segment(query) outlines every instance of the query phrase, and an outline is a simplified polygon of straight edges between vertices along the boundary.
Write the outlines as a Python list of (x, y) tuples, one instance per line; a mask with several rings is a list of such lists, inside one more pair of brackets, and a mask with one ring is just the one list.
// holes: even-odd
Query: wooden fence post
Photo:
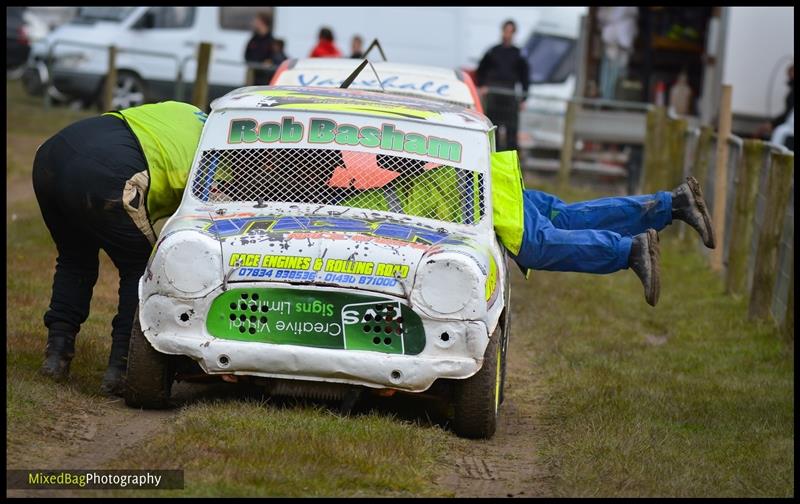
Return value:
[(663, 107), (656, 107), (647, 112), (644, 160), (643, 191), (646, 194), (655, 193), (661, 186), (661, 182), (663, 178), (665, 142), (664, 138), (665, 134), (666, 112)]
[(709, 126), (703, 126), (701, 129), (694, 155), (693, 168), (689, 173), (698, 179), (701, 185), (705, 184), (708, 174), (708, 170), (710, 162), (710, 148), (713, 138), (713, 129)]
[(747, 270), (748, 256), (752, 240), (759, 178), (764, 162), (765, 151), (767, 144), (758, 140), (748, 139), (744, 141), (742, 158), (734, 181), (735, 187), (733, 220), (730, 227), (731, 237), (728, 264), (726, 272), (726, 293), (738, 295), (744, 294), (747, 287)]
[(116, 57), (117, 51), (117, 47), (113, 45), (108, 48), (108, 69), (104, 85), (103, 100), (103, 107), (105, 111), (113, 110), (113, 103), (114, 93), (117, 83)]
[(790, 194), (791, 179), (793, 172), (793, 154), (772, 153), (766, 184), (764, 216), (758, 236), (754, 270), (753, 283), (749, 305), (749, 318), (768, 319), (771, 312), (772, 298), (778, 267), (778, 251), (784, 217)]
[(569, 184), (570, 174), (572, 168), (572, 164), (574, 144), (574, 122), (577, 104), (573, 101), (569, 101), (567, 107), (564, 124), (564, 138), (561, 153), (560, 165), (558, 177), (558, 185), (563, 188)]
[(667, 165), (665, 171), (666, 178), (663, 185), (655, 190), (671, 190), (682, 182), (683, 175), (684, 159), (686, 144), (686, 131), (688, 127), (688, 121), (685, 119), (675, 119), (667, 121), (667, 130), (666, 159)]
[(212, 44), (207, 42), (202, 42), (199, 46), (198, 51), (198, 55), (196, 75), (193, 91), (192, 102), (194, 105), (202, 110), (206, 110), (208, 99), (208, 72), (212, 48)]
[(731, 109), (732, 89), (731, 85), (723, 85), (720, 103), (718, 132), (716, 154), (716, 163), (712, 219), (717, 246), (710, 253), (710, 265), (712, 270), (718, 272), (722, 270), (723, 262), (723, 252), (725, 240), (725, 213), (727, 190), (727, 169), (729, 149), (728, 140), (731, 134)]

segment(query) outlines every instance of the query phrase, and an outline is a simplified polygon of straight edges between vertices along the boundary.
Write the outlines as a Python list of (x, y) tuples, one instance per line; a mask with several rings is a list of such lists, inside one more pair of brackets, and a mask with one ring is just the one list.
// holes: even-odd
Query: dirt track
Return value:
[[(512, 338), (510, 345), (506, 397), (501, 409), (498, 428), (494, 437), (487, 441), (470, 441), (454, 438), (452, 451), (442, 463), (442, 473), (436, 480), (437, 486), (460, 497), (524, 497), (548, 495), (547, 475), (536, 458), (536, 442), (541, 427), (534, 416), (535, 398), (529, 396), (536, 382), (525, 364), (531, 360)], [(105, 464), (119, 457), (126, 450), (170, 428), (170, 421), (176, 417), (182, 404), (188, 404), (201, 398), (224, 397), (232, 399), (250, 392), (227, 385), (176, 384), (174, 391), (176, 407), (165, 411), (146, 411), (127, 408), (121, 399), (109, 400), (106, 407), (97, 412), (76, 412), (53, 426), (54, 435), (49, 438), (57, 441), (31, 449), (16, 467), (81, 469), (102, 468)], [(392, 399), (369, 405), (366, 410), (381, 413), (399, 413), (401, 417), (429, 418), (428, 412), (420, 411), (419, 401), (414, 401), (410, 409), (401, 401)], [(9, 491), (8, 496), (45, 496), (46, 491)], [(519, 397), (524, 389), (529, 397)], [(67, 496), (63, 490), (54, 495)]]
[(448, 472), (437, 480), (438, 484), (454, 493), (456, 497), (536, 497), (549, 495), (548, 486), (548, 474), (537, 457), (537, 441), (542, 435), (542, 426), (536, 416), (536, 397), (530, 393), (537, 390), (536, 378), (531, 373), (529, 363), (533, 361), (513, 334), (509, 344), (509, 355), (504, 403), (501, 405), (497, 431), (493, 438), (487, 441), (458, 442), (458, 453), (448, 465)]

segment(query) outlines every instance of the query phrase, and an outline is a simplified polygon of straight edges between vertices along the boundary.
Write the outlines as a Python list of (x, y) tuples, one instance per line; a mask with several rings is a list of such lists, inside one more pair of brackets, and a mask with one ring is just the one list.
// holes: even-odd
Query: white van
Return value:
[(548, 8), (548, 12), (532, 30), (522, 49), (530, 68), (530, 96), (520, 117), (519, 132), (519, 145), (521, 149), (546, 150), (560, 150), (563, 142), (563, 124), (568, 100), (573, 97), (575, 92), (578, 45), (577, 41), (580, 29), (580, 17), (587, 12), (585, 7), (574, 8)]
[[(210, 97), (215, 97), (244, 84), (246, 73), (243, 57), (245, 45), (250, 37), (248, 23), (226, 24), (225, 8), (180, 6), (176, 7), (158, 6), (154, 7), (82, 7), (70, 22), (60, 26), (32, 48), (28, 71), (24, 77), (27, 89), (33, 93), (41, 90), (41, 83), (51, 79), (57, 94), (91, 103), (99, 97), (108, 64), (108, 46), (115, 45), (118, 49), (116, 64), (118, 71), (118, 84), (114, 102), (114, 108), (123, 108), (143, 103), (176, 97), (176, 78), (181, 72), (183, 82), (189, 82), (182, 91), (184, 97), (189, 97), (196, 70), (195, 56), (199, 42), (213, 42), (212, 62), (209, 71)], [(51, 51), (53, 58), (50, 77), (44, 62)]]

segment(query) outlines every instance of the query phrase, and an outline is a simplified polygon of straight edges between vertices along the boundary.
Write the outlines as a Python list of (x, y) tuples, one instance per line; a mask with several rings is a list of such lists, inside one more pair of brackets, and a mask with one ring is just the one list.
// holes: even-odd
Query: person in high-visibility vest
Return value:
[(173, 213), (179, 205), (207, 114), (192, 105), (170, 101), (111, 112), (71, 124), (38, 147), (33, 166), (33, 186), (46, 225), (56, 245), (58, 253), (50, 304), (44, 316), (48, 337), (41, 373), (60, 381), (68, 378), (70, 363), (74, 356), (76, 336), (88, 316), (93, 289), (98, 277), (98, 256), (100, 248), (105, 250), (119, 271), (119, 300), (117, 313), (112, 322), (112, 342), (108, 365), (101, 386), (103, 393), (119, 395), (123, 392), (129, 341), (138, 298), (138, 281), (144, 271), (156, 237), (152, 223)]
[(480, 219), (478, 200), (479, 196), (479, 185), (475, 173), (423, 161), (413, 161), (405, 158), (399, 166), (391, 161), (396, 157), (378, 155), (373, 170), (392, 169), (398, 176), (382, 186), (360, 192), (337, 204), (358, 208), (364, 208), (405, 214), (457, 223), (471, 223)]
[[(707, 248), (715, 248), (714, 232), (699, 183), (692, 177), (672, 191), (663, 191), (650, 195), (604, 198), (570, 204), (547, 192), (523, 188), (516, 150), (492, 153), (491, 177), (493, 220), (498, 237), (522, 269), (581, 272), (604, 274), (631, 268), (643, 283), (646, 301), (653, 306), (657, 303), (660, 291), (658, 232), (677, 220), (685, 221), (698, 232)], [(377, 185), (345, 200), (340, 205), (385, 211), (460, 223), (479, 221), (479, 183), (470, 175), (458, 177), (467, 171), (430, 163), (386, 156), (360, 156), (344, 160), (343, 171), (358, 174), (363, 185)], [(348, 176), (337, 177), (347, 184), (352, 179)]]
[(704, 244), (709, 248), (716, 248), (715, 237), (709, 213), (698, 181), (691, 177), (672, 191), (660, 191), (654, 194), (605, 198), (568, 204), (551, 194), (524, 188), (516, 150), (492, 153), (491, 175), (494, 226), (499, 238), (521, 269), (580, 272), (606, 274), (629, 268), (639, 277), (644, 287), (646, 301), (653, 306), (657, 303), (660, 291), (658, 232), (677, 220), (685, 222), (698, 232)]

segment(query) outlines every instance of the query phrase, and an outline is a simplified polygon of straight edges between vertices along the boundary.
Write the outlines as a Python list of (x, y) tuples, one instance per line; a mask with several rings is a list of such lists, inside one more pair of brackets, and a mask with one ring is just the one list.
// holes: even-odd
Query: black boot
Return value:
[(65, 381), (69, 376), (70, 365), (75, 353), (75, 340), (77, 332), (64, 328), (50, 326), (45, 352), (45, 359), (39, 371), (42, 375), (47, 376), (58, 382)]
[(672, 192), (672, 219), (684, 221), (697, 231), (700, 235), (706, 247), (713, 249), (715, 248), (715, 237), (711, 219), (707, 209), (706, 203), (703, 197), (699, 182), (692, 176), (686, 178), (686, 182), (682, 184)]
[(649, 229), (644, 233), (634, 236), (629, 259), (629, 267), (635, 272), (642, 282), (644, 287), (646, 302), (652, 306), (656, 305), (660, 294), (659, 241), (657, 232), (653, 229)]
[(112, 345), (108, 363), (108, 367), (104, 375), (101, 385), (101, 393), (108, 395), (123, 396), (125, 389), (125, 381), (127, 369), (127, 361), (130, 336), (120, 336), (114, 335), (112, 341)]

